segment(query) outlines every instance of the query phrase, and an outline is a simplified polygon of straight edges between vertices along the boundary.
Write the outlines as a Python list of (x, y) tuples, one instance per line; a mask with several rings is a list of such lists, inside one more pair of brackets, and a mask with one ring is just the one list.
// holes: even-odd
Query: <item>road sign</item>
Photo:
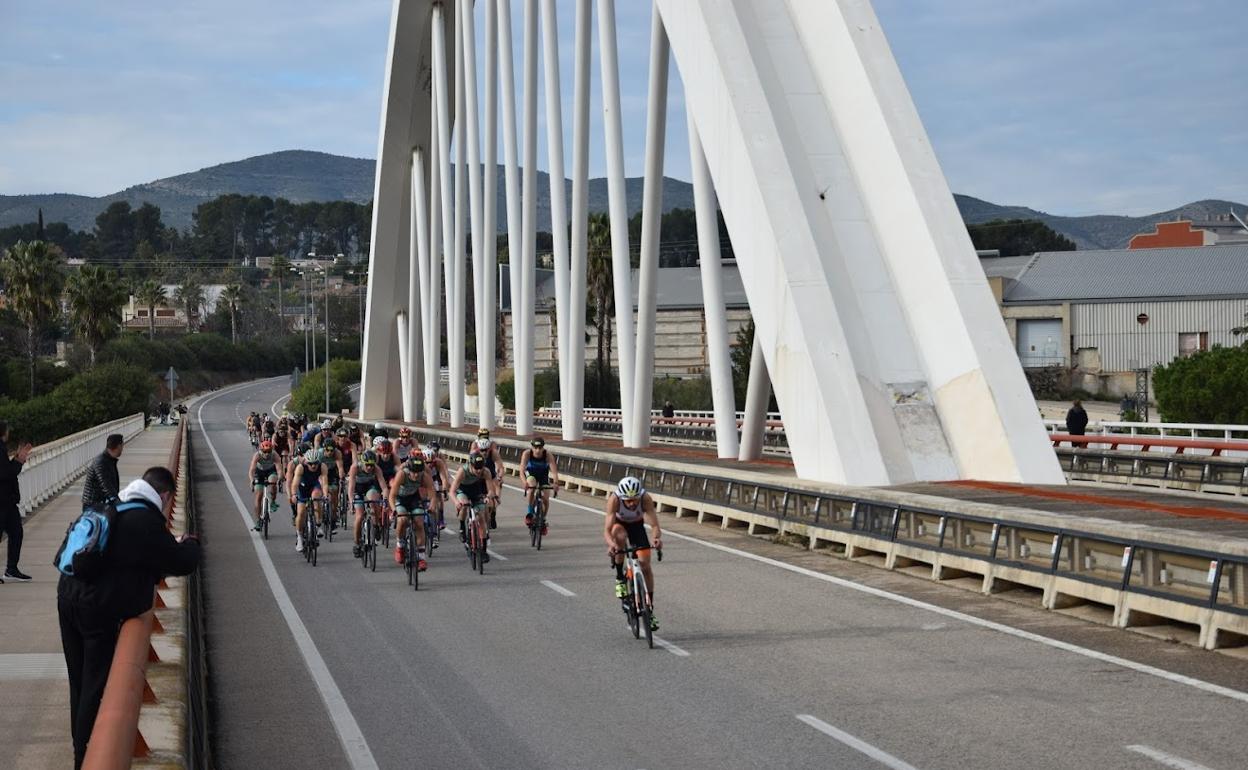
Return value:
[(179, 380), (179, 376), (171, 365), (166, 374), (166, 378), (169, 390), (169, 399), (171, 403), (174, 401), (175, 396), (174, 396), (176, 385)]

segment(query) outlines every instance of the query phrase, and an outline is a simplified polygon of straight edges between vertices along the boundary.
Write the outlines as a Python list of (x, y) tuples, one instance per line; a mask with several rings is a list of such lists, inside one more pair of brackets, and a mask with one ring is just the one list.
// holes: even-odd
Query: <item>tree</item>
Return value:
[(279, 328), (283, 334), (287, 330), (284, 312), (283, 280), (290, 267), (290, 261), (284, 256), (278, 255), (273, 257), (270, 269), (271, 273), (277, 282), (277, 296), (278, 306)]
[(155, 280), (150, 279), (145, 281), (137, 288), (135, 296), (138, 302), (148, 309), (149, 339), (154, 339), (156, 308), (167, 300), (165, 288)]
[(587, 297), (592, 309), (592, 319), (597, 335), (596, 369), (594, 403), (598, 405), (605, 403), (602, 390), (607, 380), (607, 371), (610, 365), (612, 326), (614, 306), (613, 278), (612, 273), (610, 221), (608, 215), (603, 212), (589, 215), (587, 234), (588, 250)]
[(224, 287), (220, 296), (221, 301), (225, 302), (229, 313), (231, 334), (231, 342), (237, 345), (236, 320), (236, 316), (242, 297), (242, 287), (237, 283), (231, 283)]
[(59, 309), (59, 300), (65, 279), (62, 253), (59, 248), (42, 241), (20, 242), (8, 249), (1, 264), (8, 305), (16, 312), (26, 328), (31, 390), (31, 397), (35, 395), (35, 365), (40, 333), (56, 316)]
[(204, 298), (203, 289), (194, 278), (187, 277), (175, 290), (175, 300), (182, 306), (187, 318), (188, 331), (194, 332), (197, 328), (197, 324)]
[(1153, 373), (1154, 390), (1159, 410), (1166, 421), (1199, 423), (1240, 424), (1248, 420), (1248, 389), (1243, 388), (1248, 379), (1248, 346), (1241, 345), (1233, 347), (1217, 347), (1175, 359), (1166, 365), (1157, 367)]
[(1005, 220), (997, 219), (985, 223), (968, 225), (968, 231), (976, 249), (983, 250), (999, 249), (1001, 257), (1027, 255), (1043, 251), (1071, 251), (1076, 249), (1076, 243), (1058, 233), (1040, 220), (1025, 220), (1021, 219)]
[(66, 284), (71, 324), (88, 346), (92, 366), (94, 366), (97, 352), (103, 344), (117, 333), (121, 320), (121, 306), (127, 301), (127, 293), (115, 272), (104, 267), (87, 265), (82, 267), (70, 276)]

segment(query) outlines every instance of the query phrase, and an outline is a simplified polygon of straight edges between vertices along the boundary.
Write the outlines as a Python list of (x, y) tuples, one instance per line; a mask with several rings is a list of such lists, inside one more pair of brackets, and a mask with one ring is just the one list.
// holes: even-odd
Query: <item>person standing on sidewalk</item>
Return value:
[(198, 567), (202, 551), (194, 536), (174, 537), (165, 527), (174, 503), (176, 482), (172, 473), (164, 467), (152, 467), (120, 492), (121, 503), (140, 503), (139, 507), (123, 509), (113, 520), (100, 574), (92, 582), (62, 575), (58, 584), (58, 617), (70, 688), (70, 723), (76, 769), (81, 767), (107, 681), (122, 622), (151, 610), (155, 587), (165, 575), (188, 575)]
[(18, 567), (23, 537), (23, 523), (20, 508), (20, 488), (18, 477), (33, 447), (29, 442), (24, 443), (11, 456), (8, 449), (9, 431), (7, 423), (0, 420), (0, 533), (8, 537), (7, 564), (2, 581), (26, 582), (31, 580), (30, 576), (21, 572)]
[(117, 466), (124, 448), (124, 437), (120, 434), (112, 434), (107, 437), (105, 451), (96, 457), (86, 472), (83, 491), (83, 509), (98, 508), (118, 498), (120, 487)]

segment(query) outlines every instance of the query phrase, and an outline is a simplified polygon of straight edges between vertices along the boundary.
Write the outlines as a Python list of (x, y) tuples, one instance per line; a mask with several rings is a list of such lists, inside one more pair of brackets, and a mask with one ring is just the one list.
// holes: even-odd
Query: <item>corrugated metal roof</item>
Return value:
[(1033, 256), (996, 257), (984, 257), (979, 260), (987, 278), (1000, 277), (1015, 280), (1023, 273), (1033, 260)]
[(1135, 299), (1140, 298), (1221, 297), (1248, 296), (1248, 243), (1202, 247), (1044, 252), (1036, 254), (1033, 263), (1006, 292), (1005, 303), (1020, 303)]

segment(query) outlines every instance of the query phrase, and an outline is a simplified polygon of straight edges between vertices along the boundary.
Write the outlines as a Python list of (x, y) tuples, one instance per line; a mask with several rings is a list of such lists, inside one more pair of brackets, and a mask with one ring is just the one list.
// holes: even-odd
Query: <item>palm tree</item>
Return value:
[(19, 242), (5, 252), (0, 268), (3, 274), (7, 302), (26, 326), (30, 377), (30, 395), (35, 396), (35, 362), (38, 349), (38, 332), (56, 316), (59, 309), (59, 299), (64, 285), (63, 254), (57, 246), (41, 241)]
[(610, 222), (608, 215), (603, 212), (589, 215), (587, 234), (588, 255), (587, 298), (591, 304), (593, 323), (597, 333), (597, 380), (598, 392), (594, 395), (598, 404), (604, 403), (607, 370), (610, 364), (613, 311), (614, 307)]
[(175, 289), (175, 299), (183, 308), (187, 318), (188, 331), (192, 332), (196, 330), (198, 317), (204, 301), (203, 289), (194, 278), (188, 277)]
[(121, 306), (126, 302), (127, 293), (115, 272), (104, 267), (87, 265), (71, 275), (66, 284), (71, 324), (86, 342), (90, 353), (90, 362), (94, 365), (99, 348), (109, 339), (116, 334), (121, 320)]
[(272, 275), (276, 278), (278, 286), (277, 296), (278, 300), (279, 323), (279, 327), (284, 334), (286, 330), (284, 313), (283, 280), (291, 265), (288, 259), (282, 255), (278, 255), (273, 257), (270, 269)]
[(136, 299), (147, 308), (149, 325), (149, 339), (154, 339), (155, 331), (155, 315), (157, 306), (164, 304), (167, 298), (165, 288), (155, 280), (147, 279), (136, 290)]
[(229, 314), (231, 330), (231, 341), (236, 344), (237, 342), (236, 327), (236, 316), (239, 306), (242, 301), (242, 288), (240, 284), (236, 283), (230, 283), (224, 287), (219, 298), (226, 303)]

